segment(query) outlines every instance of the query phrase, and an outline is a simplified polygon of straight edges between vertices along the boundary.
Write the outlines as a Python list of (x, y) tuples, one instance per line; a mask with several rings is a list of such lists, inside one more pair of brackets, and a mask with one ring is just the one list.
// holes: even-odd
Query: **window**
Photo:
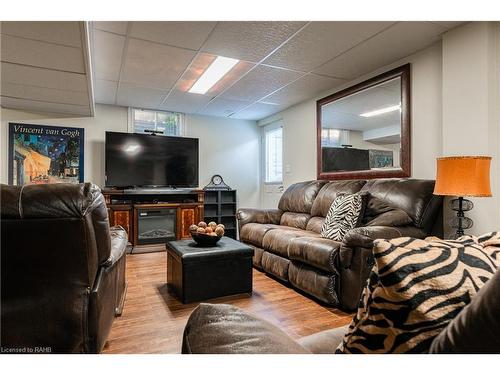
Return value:
[(339, 147), (340, 145), (340, 130), (334, 129), (329, 129), (325, 128), (321, 130), (322, 135), (321, 140), (321, 145), (324, 147)]
[(272, 126), (264, 130), (264, 141), (265, 163), (265, 170), (264, 183), (281, 183), (283, 179), (282, 151), (283, 143), (283, 130), (281, 126)]
[(348, 136), (350, 135), (348, 130), (343, 130), (327, 128), (323, 128), (321, 132), (321, 146), (326, 147), (338, 147), (349, 144), (350, 137)]
[(158, 135), (173, 136), (178, 136), (182, 135), (182, 130), (183, 114), (179, 113), (171, 112), (147, 110), (132, 108), (130, 110), (130, 114), (132, 125), (132, 132), (137, 133), (151, 133), (152, 131), (157, 132)]

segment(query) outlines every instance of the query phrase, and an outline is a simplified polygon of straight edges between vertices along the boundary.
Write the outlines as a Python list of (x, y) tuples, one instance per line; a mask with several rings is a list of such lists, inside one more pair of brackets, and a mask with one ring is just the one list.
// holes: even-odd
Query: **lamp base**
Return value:
[(470, 229), (473, 225), (473, 220), (465, 216), (465, 211), (469, 211), (474, 207), (473, 203), (469, 200), (459, 196), (459, 198), (451, 200), (450, 204), (450, 208), (457, 213), (456, 217), (452, 218), (449, 223), (452, 228), (456, 229), (456, 232), (452, 239), (456, 239), (464, 235), (464, 229)]

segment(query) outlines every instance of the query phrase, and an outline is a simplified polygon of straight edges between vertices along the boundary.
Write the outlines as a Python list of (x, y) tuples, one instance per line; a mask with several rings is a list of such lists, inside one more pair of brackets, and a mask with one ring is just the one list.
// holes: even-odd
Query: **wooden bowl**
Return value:
[(211, 236), (203, 233), (191, 232), (191, 235), (193, 239), (199, 246), (204, 247), (212, 247), (216, 246), (217, 242), (223, 237), (215, 236)]

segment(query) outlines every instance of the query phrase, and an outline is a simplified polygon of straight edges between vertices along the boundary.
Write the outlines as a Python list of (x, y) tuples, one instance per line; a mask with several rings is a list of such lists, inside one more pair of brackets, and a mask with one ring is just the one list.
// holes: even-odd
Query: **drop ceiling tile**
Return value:
[(154, 109), (158, 107), (168, 92), (167, 91), (138, 86), (126, 83), (120, 83), (118, 87), (116, 105)]
[(111, 33), (98, 30), (93, 30), (93, 61), (95, 78), (100, 79), (114, 81), (118, 81), (122, 59), (123, 50), (125, 43), (125, 37)]
[(330, 76), (348, 79), (352, 79), (389, 64), (428, 46), (439, 40), (439, 36), (442, 31), (440, 28), (430, 23), (420, 22), (400, 22), (381, 33), (357, 46), (315, 70), (316, 73), (324, 74)]
[(282, 106), (263, 103), (255, 103), (249, 107), (242, 110), (230, 116), (232, 118), (250, 120), (259, 120), (279, 112), (286, 108)]
[(94, 82), (94, 98), (96, 103), (107, 104), (111, 104), (111, 105), (115, 104), (116, 100), (117, 87), (118, 83), (114, 81), (101, 80), (97, 79)]
[(296, 104), (305, 100), (313, 98), (327, 90), (335, 88), (346, 82), (345, 80), (335, 79), (312, 74), (308, 74), (273, 94), (261, 100), (261, 101), (274, 103), (289, 106)]
[(2, 22), (1, 31), (3, 34), (36, 40), (76, 47), (81, 47), (82, 43), (80, 27), (84, 22), (53, 22), (49, 21), (39, 22), (28, 21), (20, 22), (14, 21), (10, 22)]
[(159, 108), (165, 110), (187, 113), (194, 113), (202, 108), (207, 105), (211, 98), (211, 96), (207, 95), (203, 95), (180, 91), (175, 89), (168, 97), (165, 103), (161, 104)]
[(22, 85), (27, 85), (64, 90), (80, 91), (85, 92), (88, 90), (86, 76), (78, 73), (72, 73), (35, 67), (14, 64), (3, 62), (1, 64), (1, 83), (16, 83)]
[(209, 38), (203, 46), (202, 51), (222, 56), (229, 57), (252, 62), (258, 62), (264, 58), (301, 27), (306, 23), (304, 22), (219, 22), (212, 33)]
[(230, 99), (216, 98), (210, 102), (207, 106), (197, 111), (197, 113), (212, 116), (217, 116), (226, 117), (233, 113), (242, 109), (251, 104), (251, 102), (246, 101), (234, 100)]
[(284, 69), (280, 69), (267, 66), (258, 66), (251, 71), (221, 95), (221, 97), (230, 99), (245, 100), (253, 102), (258, 100), (267, 95), (298, 78), (304, 74), (298, 72)]
[(188, 49), (198, 50), (203, 44), (216, 24), (216, 22), (185, 22), (172, 21), (168, 22), (132, 22), (130, 36), (138, 38)]
[(124, 82), (133, 83), (144, 86), (156, 88), (162, 88), (170, 89), (175, 83), (189, 64), (195, 55), (195, 52), (188, 50), (135, 39), (131, 38), (128, 45), (123, 72), (121, 79)]
[(85, 68), (82, 50), (79, 48), (65, 46), (44, 42), (10, 36), (3, 34), (1, 36), (1, 60), (7, 62), (47, 68), (66, 71), (70, 72), (85, 73)]
[(46, 101), (50, 102), (67, 104), (82, 105), (89, 105), (89, 98), (87, 92), (52, 89), (19, 84), (2, 82), (1, 89), (1, 95), (10, 97), (19, 98), (30, 100)]
[(115, 34), (126, 35), (128, 22), (120, 21), (93, 21), (92, 24), (92, 28), (100, 30), (115, 33)]
[(71, 115), (86, 116), (90, 116), (91, 112), (89, 106), (82, 106), (41, 101), (37, 101), (29, 100), (24, 99), (12, 98), (1, 96), (0, 99), (0, 103), (2, 107), (14, 109), (18, 109), (26, 111), (45, 112)]
[(310, 71), (366, 39), (372, 36), (395, 23), (393, 22), (312, 22), (297, 34), (294, 38), (279, 49), (263, 62), (266, 64), (304, 71)]
[[(211, 64), (217, 56), (215, 55), (203, 53), (199, 53), (185, 72), (176, 84), (176, 89), (180, 91), (187, 92)], [(252, 68), (256, 65), (255, 64), (242, 61), (240, 61), (205, 94), (207, 97), (212, 98), (220, 93), (230, 86)]]

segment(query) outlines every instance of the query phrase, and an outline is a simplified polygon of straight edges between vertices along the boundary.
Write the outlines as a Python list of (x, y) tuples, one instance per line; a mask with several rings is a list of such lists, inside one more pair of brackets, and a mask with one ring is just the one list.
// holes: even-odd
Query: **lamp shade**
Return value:
[(437, 174), (434, 195), (458, 196), (462, 197), (466, 196), (475, 197), (491, 197), (490, 178), (490, 169), (491, 157), (483, 156), (462, 156), (458, 157), (445, 157), (437, 159)]

